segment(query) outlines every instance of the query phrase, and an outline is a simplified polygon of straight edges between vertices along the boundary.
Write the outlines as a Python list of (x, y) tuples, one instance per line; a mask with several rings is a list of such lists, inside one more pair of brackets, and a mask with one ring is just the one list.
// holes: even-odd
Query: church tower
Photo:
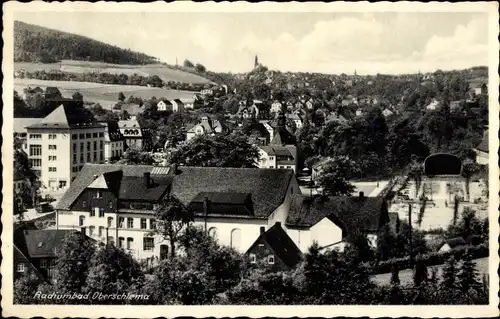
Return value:
[(254, 68), (257, 68), (259, 65), (258, 57), (256, 54), (254, 64)]

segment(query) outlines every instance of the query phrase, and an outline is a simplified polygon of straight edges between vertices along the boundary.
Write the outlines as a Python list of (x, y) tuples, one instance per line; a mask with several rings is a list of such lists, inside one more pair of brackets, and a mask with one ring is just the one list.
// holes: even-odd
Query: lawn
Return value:
[(167, 66), (160, 64), (136, 65), (121, 65), (96, 62), (64, 60), (59, 63), (51, 63), (47, 64), (22, 62), (14, 64), (14, 69), (18, 70), (22, 69), (31, 72), (44, 70), (47, 71), (61, 71), (75, 73), (97, 72), (115, 74), (126, 74), (130, 76), (135, 73), (142, 76), (155, 75), (159, 76), (164, 82), (171, 81), (198, 84), (212, 83), (211, 81), (201, 76), (180, 70), (173, 69)]
[(153, 97), (170, 99), (183, 98), (192, 98), (195, 92), (163, 89), (159, 88), (125, 85), (117, 85), (70, 81), (51, 81), (32, 79), (24, 79), (14, 78), (14, 88), (21, 95), (25, 87), (34, 87), (38, 86), (44, 88), (50, 86), (58, 87), (64, 97), (71, 97), (73, 93), (80, 92), (83, 96), (85, 101), (99, 103), (106, 108), (110, 108), (118, 102), (118, 93), (123, 92), (126, 97), (131, 95), (145, 99), (148, 99)]

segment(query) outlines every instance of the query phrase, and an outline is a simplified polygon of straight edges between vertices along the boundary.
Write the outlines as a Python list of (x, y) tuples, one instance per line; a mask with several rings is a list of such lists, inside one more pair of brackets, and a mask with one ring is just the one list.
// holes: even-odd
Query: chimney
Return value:
[(362, 192), (359, 192), (359, 198), (363, 199), (364, 197), (364, 192), (360, 191)]
[(264, 234), (265, 232), (265, 228), (266, 227), (262, 226), (260, 228), (260, 234)]
[(142, 175), (144, 175), (144, 185), (147, 189), (150, 185), (150, 172), (146, 172)]
[(281, 221), (280, 223), (279, 221), (275, 223), (276, 226), (281, 228)]

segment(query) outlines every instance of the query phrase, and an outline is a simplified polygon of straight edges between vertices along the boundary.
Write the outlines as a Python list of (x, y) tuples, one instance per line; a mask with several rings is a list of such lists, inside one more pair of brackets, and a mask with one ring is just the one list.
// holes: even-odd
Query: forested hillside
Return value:
[(61, 60), (79, 60), (96, 61), (120, 64), (139, 64), (156, 63), (157, 59), (142, 53), (134, 52), (130, 50), (124, 49), (82, 36), (50, 29), (17, 21), (14, 22), (14, 62), (33, 62), (50, 63), (57, 62)]

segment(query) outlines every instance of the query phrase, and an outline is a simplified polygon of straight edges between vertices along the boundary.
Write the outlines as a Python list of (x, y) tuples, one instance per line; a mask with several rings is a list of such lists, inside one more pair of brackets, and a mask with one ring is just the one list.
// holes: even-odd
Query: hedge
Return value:
[[(445, 252), (434, 252), (418, 255), (415, 257), (415, 261), (423, 261), (428, 266), (444, 264), (448, 260), (450, 256), (454, 256), (455, 259), (459, 260), (463, 258), (467, 252), (470, 254), (472, 259), (483, 258), (489, 256), (489, 250), (488, 243), (483, 243), (475, 246), (464, 246)], [(374, 274), (388, 273), (392, 271), (392, 267), (395, 267), (399, 270), (411, 268), (409, 256), (401, 258), (393, 258), (388, 260), (382, 261), (375, 265), (370, 265)]]

